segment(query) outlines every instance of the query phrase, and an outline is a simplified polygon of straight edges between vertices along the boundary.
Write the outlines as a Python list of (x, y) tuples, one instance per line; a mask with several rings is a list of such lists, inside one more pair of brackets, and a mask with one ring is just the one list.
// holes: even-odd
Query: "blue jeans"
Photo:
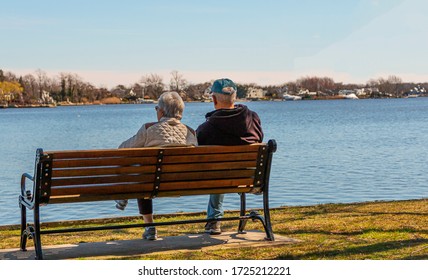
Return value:
[(209, 200), (207, 211), (207, 218), (209, 219), (213, 219), (222, 218), (224, 214), (223, 205), (224, 194), (211, 194)]

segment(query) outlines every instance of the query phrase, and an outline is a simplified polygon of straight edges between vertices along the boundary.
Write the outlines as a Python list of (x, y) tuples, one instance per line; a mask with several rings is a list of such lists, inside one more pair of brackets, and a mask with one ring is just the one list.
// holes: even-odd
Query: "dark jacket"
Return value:
[(263, 142), (263, 133), (259, 116), (253, 111), (249, 110), (247, 106), (239, 104), (240, 105), (235, 105), (235, 109), (221, 109), (210, 112), (206, 114), (206, 121), (197, 128), (196, 132), (198, 141), (198, 145), (243, 145)]

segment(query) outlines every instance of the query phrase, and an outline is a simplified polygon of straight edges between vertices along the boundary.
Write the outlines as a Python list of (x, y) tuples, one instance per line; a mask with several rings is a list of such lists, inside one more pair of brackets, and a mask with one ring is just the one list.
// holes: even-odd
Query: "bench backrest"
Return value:
[(109, 200), (125, 198), (137, 198), (141, 197), (150, 198), (168, 196), (195, 195), (217, 193), (246, 192), (262, 192), (265, 185), (268, 184), (272, 154), (276, 149), (275, 141), (271, 140), (267, 143), (239, 146), (166, 147), (146, 148), (44, 152), (39, 148), (36, 163), (35, 181), (41, 203), (58, 203)]

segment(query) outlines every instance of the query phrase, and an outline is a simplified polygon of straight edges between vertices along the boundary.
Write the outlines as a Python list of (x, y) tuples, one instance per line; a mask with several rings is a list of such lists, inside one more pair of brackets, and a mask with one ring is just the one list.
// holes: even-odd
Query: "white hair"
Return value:
[(211, 94), (215, 95), (218, 101), (223, 104), (232, 105), (235, 103), (236, 99), (236, 92), (233, 92), (233, 93), (229, 95), (228, 94), (216, 93), (214, 92)]
[(166, 92), (162, 93), (158, 100), (158, 105), (160, 109), (164, 112), (164, 117), (175, 118), (181, 120), (183, 111), (185, 106), (183, 101), (179, 94), (176, 92)]

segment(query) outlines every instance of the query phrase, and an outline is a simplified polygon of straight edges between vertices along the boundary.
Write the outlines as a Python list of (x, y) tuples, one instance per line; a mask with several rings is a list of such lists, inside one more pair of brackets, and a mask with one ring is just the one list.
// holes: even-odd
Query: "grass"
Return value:
[[(364, 259), (385, 260), (407, 260), (428, 259), (428, 199), (417, 200), (344, 204), (327, 204), (303, 207), (285, 207), (272, 210), (271, 215), (274, 233), (302, 241), (297, 243), (269, 247), (215, 248), (203, 251), (197, 250), (178, 251), (170, 253), (154, 253), (136, 256), (118, 258), (123, 259), (189, 260), (222, 260), (265, 259), (328, 260), (360, 260)], [(91, 232), (85, 232), (49, 235), (42, 235), (42, 245), (65, 244), (84, 242), (92, 242), (135, 239), (140, 237), (142, 230), (138, 228)], [(0, 230), (0, 249), (19, 247), (19, 228), (15, 226), (2, 226)], [(159, 235), (164, 236), (182, 235), (201, 231), (202, 224), (190, 224), (158, 227)], [(137, 218), (125, 218), (82, 221), (74, 223), (75, 226), (91, 224), (95, 225), (120, 222), (125, 223), (135, 222)], [(177, 219), (199, 219), (204, 217), (203, 212), (194, 214), (164, 215), (155, 217), (157, 221), (169, 221)], [(232, 222), (223, 222), (222, 226), (223, 230), (230, 231), (236, 230), (237, 221)], [(260, 222), (249, 222), (246, 229), (262, 230)], [(70, 222), (48, 224), (51, 227), (70, 226)], [(28, 247), (32, 246), (32, 241), (28, 241)]]

